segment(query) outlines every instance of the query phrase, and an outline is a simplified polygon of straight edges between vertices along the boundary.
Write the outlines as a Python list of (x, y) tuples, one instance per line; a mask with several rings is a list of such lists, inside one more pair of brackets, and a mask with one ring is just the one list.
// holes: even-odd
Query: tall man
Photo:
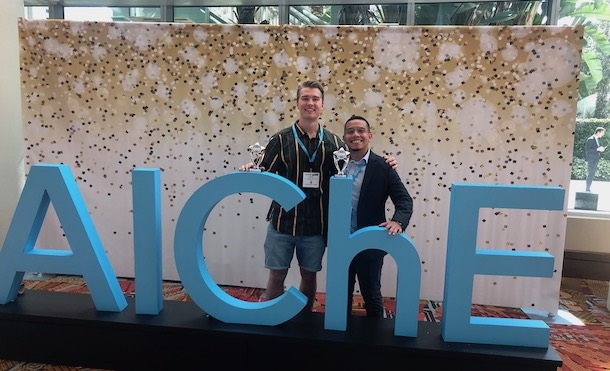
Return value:
[[(317, 273), (322, 269), (322, 260), (326, 246), (329, 184), (330, 177), (336, 172), (332, 153), (344, 145), (341, 138), (321, 126), (319, 120), (324, 108), (324, 90), (321, 84), (315, 81), (306, 81), (297, 88), (297, 108), (300, 116), (293, 124), (274, 134), (267, 144), (261, 166), (265, 170), (279, 174), (299, 186), (307, 197), (292, 210), (284, 210), (276, 201), (272, 202), (267, 217), (269, 221), (264, 247), (265, 257), (265, 267), (270, 269), (264, 299), (269, 300), (279, 296), (284, 293), (284, 283), (295, 252), (299, 264), (301, 279), (299, 290), (309, 298), (305, 310), (312, 310), (317, 289)], [(396, 168), (395, 157), (388, 157), (387, 161)], [(250, 163), (239, 168), (245, 171), (254, 165)]]
[[(353, 176), (351, 232), (367, 226), (382, 226), (392, 235), (403, 232), (410, 220), (413, 208), (413, 201), (395, 169), (384, 162), (383, 158), (371, 151), (369, 146), (373, 135), (370, 130), (369, 122), (363, 117), (359, 116), (352, 116), (345, 122), (343, 139), (350, 151), (350, 160), (345, 174)], [(385, 251), (374, 249), (369, 249), (360, 253), (353, 259), (349, 269), (348, 284), (348, 316), (351, 312), (354, 287), (357, 278), (364, 301), (367, 317), (383, 317), (384, 310), (381, 289), (381, 274)], [(386, 202), (389, 197), (394, 205), (394, 213), (390, 219), (386, 219)]]
[(585, 155), (587, 163), (586, 191), (587, 192), (591, 192), (591, 185), (594, 178), (597, 166), (602, 153), (606, 147), (600, 145), (599, 139), (605, 135), (605, 128), (601, 127), (597, 127), (592, 135), (586, 140), (585, 147)]

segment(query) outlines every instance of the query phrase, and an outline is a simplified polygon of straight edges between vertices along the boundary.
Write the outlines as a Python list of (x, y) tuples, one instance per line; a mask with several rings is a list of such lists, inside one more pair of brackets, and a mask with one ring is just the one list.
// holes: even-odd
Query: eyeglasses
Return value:
[(358, 128), (348, 128), (344, 130), (344, 133), (348, 135), (352, 135), (356, 133), (359, 134), (366, 134), (368, 131), (368, 129), (360, 127), (356, 127)]

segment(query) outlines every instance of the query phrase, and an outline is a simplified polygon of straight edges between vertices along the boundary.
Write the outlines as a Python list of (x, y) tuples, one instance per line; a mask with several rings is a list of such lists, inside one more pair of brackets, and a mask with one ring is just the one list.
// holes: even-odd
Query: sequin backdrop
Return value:
[[(397, 156), (400, 175), (414, 199), (414, 214), (407, 232), (417, 246), (422, 262), (422, 298), (442, 300), (450, 187), (453, 182), (569, 186), (582, 36), (582, 28), (560, 27), (406, 27), (230, 25), (27, 21), (19, 23), (23, 113), (26, 142), (26, 169), (37, 163), (64, 163), (70, 166), (117, 275), (133, 276), (131, 169), (135, 167), (161, 168), (164, 279), (178, 280), (173, 257), (173, 234), (177, 216), (189, 196), (205, 182), (232, 171), (249, 160), (246, 147), (256, 142), (266, 143), (271, 133), (290, 124), (296, 118), (295, 99), (297, 83), (315, 78), (327, 86), (322, 122), (328, 130), (341, 134), (343, 121), (351, 114), (365, 115), (373, 124), (373, 150)], [(565, 212), (497, 209), (480, 212), (478, 245), (485, 248), (548, 251), (556, 257), (554, 278), (476, 276), (474, 301), (481, 304), (534, 307), (556, 312), (559, 292), (566, 220)], [(262, 287), (267, 283), (262, 250), (269, 199), (255, 194), (236, 194), (217, 204), (204, 229), (204, 252), (209, 269), (219, 284)], [(36, 244), (68, 249), (52, 207)], [(395, 296), (396, 266), (389, 256), (384, 267), (383, 289), (386, 296)], [(297, 269), (292, 269), (286, 283), (299, 287)], [(325, 291), (325, 267), (319, 277), (319, 291)]]

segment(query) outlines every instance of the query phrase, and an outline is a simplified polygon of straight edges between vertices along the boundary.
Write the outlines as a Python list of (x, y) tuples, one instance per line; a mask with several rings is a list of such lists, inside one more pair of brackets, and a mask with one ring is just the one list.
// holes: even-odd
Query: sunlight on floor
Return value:
[(570, 325), (585, 326), (585, 323), (575, 316), (568, 311), (559, 308), (557, 315), (554, 315), (548, 312), (529, 308), (520, 308), (530, 319), (537, 320), (542, 320), (548, 324), (557, 324)]

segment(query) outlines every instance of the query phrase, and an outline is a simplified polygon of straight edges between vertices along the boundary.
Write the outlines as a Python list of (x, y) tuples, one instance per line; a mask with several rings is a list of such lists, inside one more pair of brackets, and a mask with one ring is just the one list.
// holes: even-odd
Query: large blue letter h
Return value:
[(359, 253), (368, 249), (375, 249), (384, 250), (393, 257), (397, 265), (397, 283), (395, 329), (394, 334), (398, 336), (405, 336), (416, 337), (418, 320), (420, 284), (420, 259), (416, 249), (409, 237), (403, 234), (393, 236), (388, 234), (385, 229), (377, 226), (363, 228), (350, 235), (351, 211), (352, 177), (345, 177), (333, 176), (331, 180), (330, 191), (329, 224), (327, 258), (328, 272), (334, 273), (327, 276), (325, 323), (325, 329), (346, 331), (347, 322), (348, 272), (352, 259)]

